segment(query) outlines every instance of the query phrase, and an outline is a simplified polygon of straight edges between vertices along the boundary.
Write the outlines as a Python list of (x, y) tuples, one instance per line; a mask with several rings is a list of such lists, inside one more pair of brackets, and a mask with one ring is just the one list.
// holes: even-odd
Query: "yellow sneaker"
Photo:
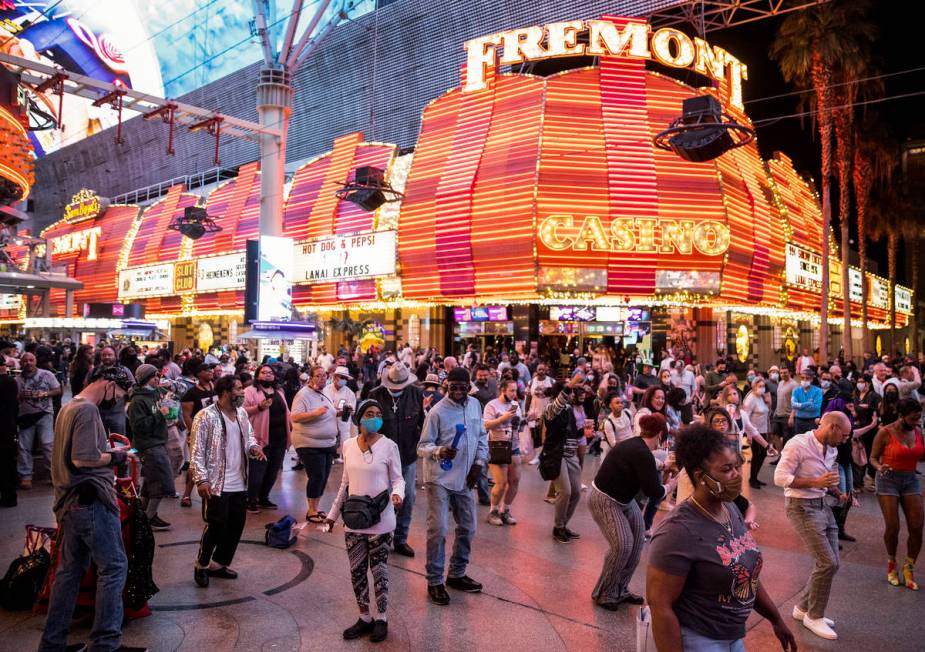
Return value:
[(911, 563), (907, 562), (903, 566), (902, 570), (904, 583), (907, 588), (915, 591), (919, 590), (919, 585), (914, 581), (913, 566)]
[(889, 583), (893, 586), (900, 586), (901, 582), (896, 568), (896, 564), (895, 560), (891, 559), (888, 562), (888, 566), (887, 579)]

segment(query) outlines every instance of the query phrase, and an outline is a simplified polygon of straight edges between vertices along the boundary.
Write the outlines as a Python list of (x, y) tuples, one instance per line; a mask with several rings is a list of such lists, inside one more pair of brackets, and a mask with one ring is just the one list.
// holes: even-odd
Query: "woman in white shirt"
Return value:
[[(510, 513), (510, 508), (517, 494), (519, 485), (521, 457), (519, 433), (523, 423), (522, 413), (517, 399), (517, 385), (514, 380), (507, 378), (500, 382), (499, 397), (487, 403), (483, 412), (483, 419), (489, 442), (489, 468), (494, 484), (490, 496), (490, 509), (487, 520), (493, 526), (516, 525), (517, 521)], [(511, 452), (508, 458), (504, 448)]]
[[(396, 522), (395, 511), (404, 500), (405, 488), (398, 446), (379, 432), (382, 426), (381, 406), (374, 400), (364, 400), (358, 407), (353, 419), (359, 430), (358, 436), (343, 443), (344, 468), (339, 492), (325, 522), (326, 529), (331, 530), (348, 495), (376, 497), (385, 492), (390, 492), (391, 498), (381, 513), (379, 522), (369, 528), (361, 529), (345, 528), (345, 539), (351, 571), (351, 579), (360, 613), (359, 621), (342, 633), (345, 639), (355, 639), (369, 633), (372, 642), (380, 642), (387, 637), (386, 611), (388, 600), (388, 557)], [(369, 585), (368, 574), (372, 571), (378, 618), (373, 621), (369, 606)]]

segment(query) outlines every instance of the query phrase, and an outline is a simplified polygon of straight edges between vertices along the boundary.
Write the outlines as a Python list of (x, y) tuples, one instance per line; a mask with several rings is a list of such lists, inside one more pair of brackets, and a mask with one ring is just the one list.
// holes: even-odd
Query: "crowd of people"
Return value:
[[(751, 493), (767, 485), (758, 475), (767, 461), (775, 484), (784, 489), (786, 515), (815, 564), (792, 616), (818, 637), (838, 638), (826, 609), (843, 542), (853, 542), (847, 517), (862, 492), (875, 493), (883, 514), (888, 583), (918, 591), (913, 569), (921, 547), (924, 511), (917, 464), (925, 458), (920, 390), (925, 358), (889, 357), (820, 363), (806, 350), (791, 364), (733, 369), (734, 359), (699, 365), (681, 350), (665, 349), (658, 364), (599, 346), (587, 355), (544, 357), (512, 351), (486, 355), (470, 345), (460, 358), (404, 345), (392, 350), (320, 352), (311, 362), (267, 358), (257, 363), (236, 346), (208, 351), (133, 346), (5, 341), (0, 343), (0, 401), (19, 409), (4, 412), (0, 453), (0, 506), (15, 507), (18, 491), (32, 490), (36, 451), (50, 466), (63, 555), (56, 574), (42, 647), (57, 650), (65, 639), (82, 567), (93, 557), (108, 595), (120, 595), (126, 567), (113, 500), (112, 467), (137, 455), (142, 469), (141, 500), (150, 525), (157, 532), (173, 527), (158, 512), (165, 499), (175, 498), (188, 509), (199, 495), (204, 526), (192, 576), (198, 586), (239, 576), (231, 565), (249, 513), (278, 509), (270, 498), (291, 449), (306, 477), (306, 520), (332, 532), (342, 523), (359, 618), (342, 636), (380, 641), (388, 636), (389, 553), (416, 557), (407, 537), (414, 526), (426, 531), (425, 570), (428, 598), (437, 605), (449, 605), (453, 591), (480, 592), (482, 585), (467, 574), (478, 518), (497, 528), (516, 526), (521, 474), (535, 465), (547, 484), (545, 499), (554, 505), (550, 531), (553, 542), (567, 545), (583, 535), (568, 527), (583, 497), (609, 549), (591, 598), (604, 610), (648, 602), (658, 649), (742, 650), (746, 620), (753, 609), (769, 620), (784, 649), (796, 649), (795, 638), (760, 582), (763, 556), (751, 533), (759, 524)], [(94, 627), (94, 644), (101, 650), (120, 639), (121, 609), (112, 599)], [(644, 546), (650, 546), (645, 598), (628, 591)], [(412, 523), (420, 466), (427, 523)], [(590, 487), (582, 483), (582, 469), (591, 455), (602, 457)], [(106, 437), (114, 432), (130, 438), (132, 450), (111, 448)], [(906, 556), (897, 562), (902, 512), (907, 528)], [(327, 486), (334, 464), (343, 465), (339, 489)], [(456, 524), (449, 561), (446, 556), (450, 514)], [(370, 601), (369, 575), (373, 578), (374, 611)], [(61, 404), (65, 386), (72, 399)]]

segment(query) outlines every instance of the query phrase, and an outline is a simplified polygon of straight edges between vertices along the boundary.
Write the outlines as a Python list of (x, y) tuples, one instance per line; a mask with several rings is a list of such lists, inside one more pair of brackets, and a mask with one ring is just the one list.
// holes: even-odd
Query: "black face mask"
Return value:
[(108, 410), (113, 408), (116, 404), (116, 398), (106, 399), (101, 400), (98, 406), (100, 410)]
[(488, 381), (484, 379), (480, 380), (476, 380), (476, 385), (480, 387), (485, 387), (488, 383)]
[(913, 424), (914, 425), (910, 425), (904, 420), (900, 420), (900, 423), (903, 430), (910, 431), (914, 430), (916, 426)]
[(270, 388), (274, 385), (274, 381), (268, 380), (260, 380), (259, 383), (262, 387), (269, 388)]

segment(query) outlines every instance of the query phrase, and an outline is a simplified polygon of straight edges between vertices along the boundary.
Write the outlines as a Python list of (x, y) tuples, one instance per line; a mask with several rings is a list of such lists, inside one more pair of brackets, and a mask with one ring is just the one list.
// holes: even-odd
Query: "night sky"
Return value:
[[(749, 66), (749, 78), (743, 86), (747, 113), (755, 121), (798, 113), (799, 95), (764, 101), (753, 100), (796, 90), (783, 81), (776, 62), (769, 58), (768, 51), (783, 17), (778, 17), (709, 33), (707, 39), (710, 43), (724, 47)], [(896, 72), (925, 66), (918, 21), (912, 19), (907, 12), (897, 10), (897, 3), (877, 2), (870, 18), (879, 28), (880, 36), (873, 49), (883, 73)], [(791, 157), (797, 170), (811, 175), (818, 182), (821, 178), (818, 138), (808, 117), (784, 119), (758, 128), (758, 139), (761, 155), (769, 158), (774, 151), (781, 150)], [(892, 100), (868, 107), (868, 111), (875, 111), (887, 125), (897, 141), (925, 137), (925, 95)], [(925, 90), (925, 69), (916, 72), (885, 78), (885, 97)], [(879, 266), (881, 275), (886, 275), (885, 243), (869, 243), (869, 254)], [(833, 185), (833, 226), (837, 229), (837, 194)], [(901, 264), (899, 282), (908, 282)], [(857, 237), (852, 215), (851, 239)]]

